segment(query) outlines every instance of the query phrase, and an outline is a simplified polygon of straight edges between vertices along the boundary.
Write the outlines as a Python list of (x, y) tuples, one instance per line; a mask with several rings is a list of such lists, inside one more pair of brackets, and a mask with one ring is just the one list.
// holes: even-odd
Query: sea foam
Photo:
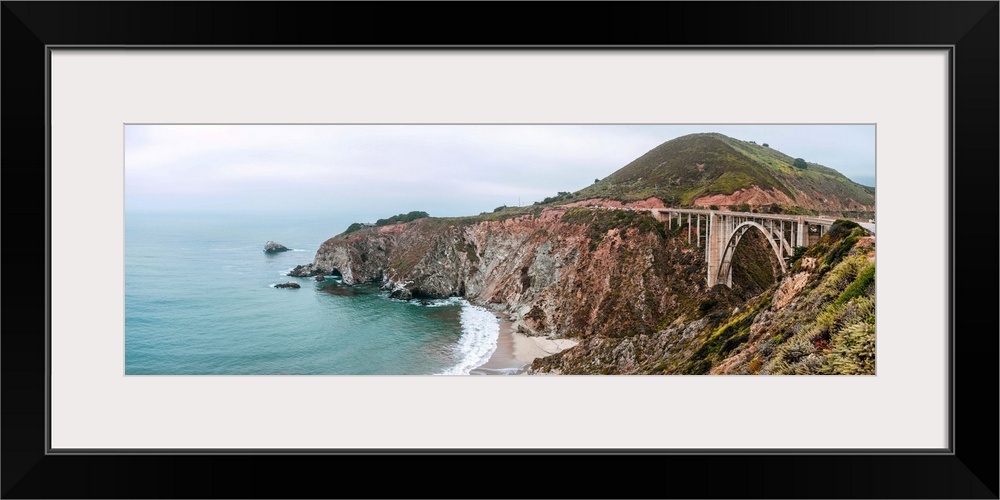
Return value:
[(463, 305), (463, 312), (465, 306), (472, 306), (466, 300), (459, 297), (450, 297), (445, 299), (436, 299), (428, 301), (425, 303), (418, 301), (410, 301), (411, 304), (423, 307), (437, 307), (446, 306)]
[(462, 299), (456, 300), (461, 304), (460, 321), (462, 329), (462, 334), (455, 349), (459, 362), (455, 365), (445, 370), (442, 374), (447, 375), (468, 375), (474, 369), (486, 363), (497, 348), (499, 335), (499, 319), (486, 309), (480, 306), (473, 305)]

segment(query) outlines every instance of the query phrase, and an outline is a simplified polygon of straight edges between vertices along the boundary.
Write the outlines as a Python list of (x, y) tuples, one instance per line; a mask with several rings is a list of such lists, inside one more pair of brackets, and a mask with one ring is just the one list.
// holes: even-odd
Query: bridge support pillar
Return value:
[(697, 247), (701, 247), (701, 241), (702, 236), (701, 231), (701, 215), (696, 215), (696, 222), (697, 228), (696, 232), (698, 240), (697, 241)]
[(718, 282), (718, 273), (721, 262), (721, 253), (726, 242), (725, 220), (723, 216), (717, 215), (714, 211), (709, 214), (708, 218), (707, 259), (708, 267), (708, 286), (713, 288)]

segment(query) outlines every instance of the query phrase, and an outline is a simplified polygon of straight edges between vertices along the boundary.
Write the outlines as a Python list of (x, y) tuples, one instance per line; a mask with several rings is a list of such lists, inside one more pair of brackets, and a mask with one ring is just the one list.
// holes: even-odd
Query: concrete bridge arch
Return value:
[(751, 230), (758, 230), (766, 239), (780, 266), (782, 274), (787, 272), (787, 265), (784, 258), (783, 250), (788, 247), (791, 254), (791, 249), (784, 240), (779, 237), (777, 242), (773, 233), (756, 221), (747, 221), (741, 223), (733, 229), (724, 247), (719, 263), (715, 283), (724, 283), (732, 289), (732, 265), (736, 250), (745, 234)]
[(708, 268), (707, 285), (712, 286), (722, 283), (732, 288), (732, 262), (736, 249), (746, 232), (753, 230), (760, 231), (768, 242), (780, 265), (782, 273), (787, 272), (786, 258), (792, 256), (796, 246), (809, 246), (815, 243), (834, 222), (832, 218), (778, 214), (766, 214), (713, 210), (664, 208), (650, 210), (657, 219), (666, 222), (673, 228), (682, 226), (686, 221), (688, 242), (704, 248)]

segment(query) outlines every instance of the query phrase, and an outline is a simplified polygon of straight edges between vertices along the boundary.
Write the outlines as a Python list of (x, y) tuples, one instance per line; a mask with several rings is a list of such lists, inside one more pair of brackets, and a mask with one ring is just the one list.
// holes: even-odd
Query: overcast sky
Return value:
[(530, 204), (561, 191), (576, 191), (608, 175), (663, 142), (693, 132), (719, 132), (738, 139), (765, 143), (787, 154), (834, 168), (859, 183), (875, 185), (875, 125), (280, 125), (127, 125), (125, 131), (125, 199), (127, 211), (295, 212), (329, 210), (353, 220), (368, 221), (414, 210), (425, 210), (433, 216), (473, 215), (503, 205)]

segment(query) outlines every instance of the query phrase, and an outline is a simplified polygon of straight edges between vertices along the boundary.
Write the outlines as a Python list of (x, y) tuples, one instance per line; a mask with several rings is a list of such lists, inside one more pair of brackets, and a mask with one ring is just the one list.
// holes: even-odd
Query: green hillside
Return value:
[(796, 159), (772, 148), (714, 133), (704, 133), (684, 136), (665, 142), (608, 176), (574, 194), (573, 199), (600, 197), (623, 201), (630, 201), (656, 197), (673, 206), (691, 206), (701, 197), (713, 195), (728, 195), (755, 186), (774, 197), (769, 203), (808, 208), (853, 209), (874, 210), (874, 189), (853, 182), (834, 169), (806, 161), (803, 169), (795, 165)]

